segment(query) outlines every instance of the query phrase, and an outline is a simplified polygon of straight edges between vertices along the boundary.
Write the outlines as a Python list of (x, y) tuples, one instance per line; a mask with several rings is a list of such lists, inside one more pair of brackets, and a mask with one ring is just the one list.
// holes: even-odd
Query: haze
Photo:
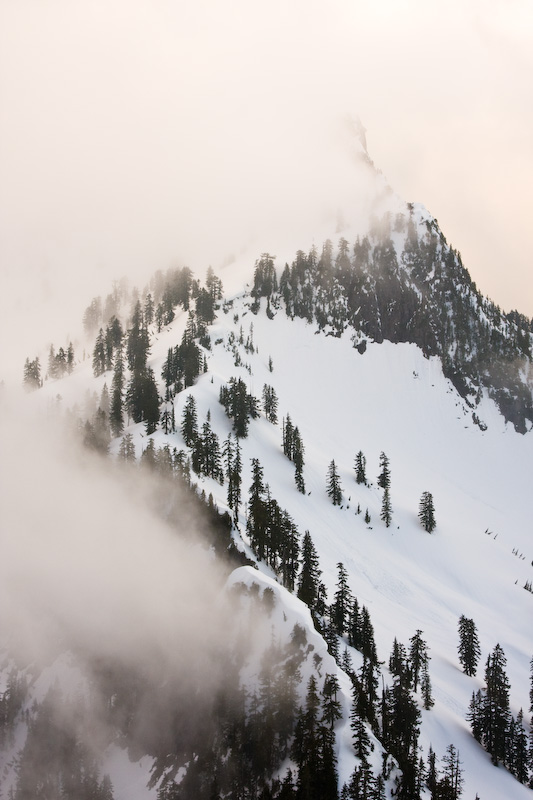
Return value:
[(288, 236), (296, 247), (314, 236), (320, 222), (353, 212), (353, 191), (358, 181), (336, 127), (346, 113), (358, 115), (366, 127), (370, 154), (403, 198), (424, 202), (440, 222), (448, 239), (460, 250), (480, 289), (506, 308), (517, 307), (530, 316), (533, 312), (527, 236), (533, 174), (533, 110), (528, 102), (532, 66), (531, 7), (524, 1), (435, 5), (419, 2), (290, 2), (188, 2), (119, 0), (72, 3), (61, 0), (0, 0), (0, 246), (4, 302), (2, 332), (6, 351), (19, 342), (18, 362), (44, 341), (72, 334), (91, 295), (106, 293), (111, 280), (126, 274), (141, 282), (156, 269), (185, 261), (203, 275), (209, 262), (216, 268), (244, 249), (252, 263), (263, 248), (275, 252)]

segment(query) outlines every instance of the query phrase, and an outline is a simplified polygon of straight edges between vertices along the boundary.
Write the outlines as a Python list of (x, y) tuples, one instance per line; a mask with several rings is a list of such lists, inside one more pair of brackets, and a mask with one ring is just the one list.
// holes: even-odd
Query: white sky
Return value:
[(331, 151), (333, 121), (346, 112), (358, 114), (366, 127), (369, 152), (399, 194), (407, 200), (423, 202), (438, 219), (449, 241), (459, 249), (479, 288), (507, 309), (514, 307), (533, 316), (528, 233), (533, 179), (533, 9), (526, 0), (433, 3), (420, 0), (305, 1), (209, 0), (0, 0), (0, 252), (3, 287), (2, 335), (9, 336), (14, 324), (11, 312), (33, 312), (36, 326), (43, 324), (38, 311), (53, 308), (63, 333), (78, 326), (81, 311), (93, 294), (107, 294), (112, 279), (129, 272), (136, 280), (184, 259), (201, 273), (259, 234), (311, 226), (316, 217), (343, 203), (351, 175)]

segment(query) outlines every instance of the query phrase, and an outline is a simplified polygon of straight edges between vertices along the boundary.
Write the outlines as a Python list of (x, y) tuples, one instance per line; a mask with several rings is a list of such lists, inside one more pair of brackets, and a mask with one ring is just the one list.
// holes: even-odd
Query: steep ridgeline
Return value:
[(278, 284), (272, 258), (266, 253), (256, 264), (252, 294), (257, 298), (267, 296), (270, 305), (278, 307), (281, 299), (289, 317), (303, 317), (330, 335), (338, 336), (347, 328), (352, 328), (354, 346), (364, 353), (367, 340), (416, 343), (428, 357), (434, 355), (441, 357), (444, 372), (471, 408), (475, 409), (485, 391), (497, 404), (505, 419), (513, 424), (518, 432), (525, 433), (533, 422), (533, 373), (531, 367), (531, 321), (517, 312), (505, 314), (492, 302), (481, 295), (461, 261), (460, 254), (449, 246), (436, 221), (420, 206), (408, 205), (405, 213), (387, 214), (371, 223), (368, 233), (352, 245), (341, 237), (336, 253), (331, 241), (326, 241), (320, 254), (314, 247), (308, 254), (298, 251), (291, 265), (286, 264)]

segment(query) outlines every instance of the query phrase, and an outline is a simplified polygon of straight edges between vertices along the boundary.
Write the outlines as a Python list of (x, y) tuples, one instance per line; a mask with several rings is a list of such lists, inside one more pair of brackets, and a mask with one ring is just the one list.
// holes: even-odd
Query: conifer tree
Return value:
[(292, 460), (293, 456), (293, 432), (294, 428), (289, 414), (287, 414), (287, 417), (283, 419), (283, 425), (282, 429), (283, 435), (283, 450), (286, 457)]
[(131, 433), (127, 433), (122, 437), (121, 441), (118, 454), (120, 459), (130, 462), (135, 462), (136, 458), (133, 437)]
[(392, 520), (392, 507), (391, 505), (389, 488), (385, 487), (382, 500), (382, 505), (380, 517), (385, 524), (387, 528), (390, 527)]
[(181, 432), (182, 436), (187, 447), (192, 447), (197, 439), (198, 433), (196, 402), (193, 396), (189, 394), (185, 404), (182, 417)]
[(506, 659), (502, 648), (498, 643), (487, 659), (485, 671), (485, 690), (482, 696), (481, 713), (481, 741), (491, 756), (492, 761), (496, 766), (506, 760), (508, 735), (510, 721), (509, 698), (510, 687), (505, 670), (506, 664)]
[(24, 367), (23, 384), (26, 391), (31, 391), (40, 388), (42, 385), (40, 361), (38, 357), (30, 361), (29, 358), (26, 358)]
[(378, 476), (377, 482), (380, 487), (384, 489), (390, 489), (390, 473), (389, 460), (385, 453), (381, 452), (379, 461), (380, 467), (380, 472)]
[(366, 484), (366, 459), (362, 451), (359, 451), (356, 456), (355, 463), (356, 482), (359, 484)]
[(266, 497), (266, 488), (264, 482), (263, 468), (257, 458), (251, 458), (252, 478), (252, 483), (249, 490), (247, 529), (251, 545), (257, 555), (262, 560), (266, 558), (268, 544), (267, 540), (268, 534), (268, 507)]
[(274, 388), (264, 383), (262, 396), (263, 398), (263, 409), (267, 420), (273, 424), (277, 424), (277, 417), (278, 399)]
[(462, 777), (461, 764), (459, 757), (459, 753), (452, 743), (446, 748), (446, 754), (443, 756), (442, 761), (444, 768), (442, 777), (437, 782), (437, 797), (447, 800), (458, 800), (462, 792), (462, 788), (464, 781)]
[(338, 697), (340, 690), (340, 686), (336, 675), (327, 673), (325, 677), (322, 693), (322, 719), (332, 731), (336, 721), (342, 718), (342, 707)]
[(72, 342), (69, 342), (67, 353), (67, 362), (66, 360), (67, 368), (67, 374), (71, 374), (74, 368), (74, 364), (75, 356), (73, 347)]
[(353, 606), (353, 598), (348, 583), (348, 574), (343, 564), (340, 561), (337, 565), (338, 575), (337, 589), (333, 603), (331, 607), (331, 620), (334, 628), (338, 635), (343, 636), (348, 626), (349, 611)]
[(303, 538), (301, 553), (301, 571), (299, 575), (297, 597), (308, 605), (311, 610), (315, 609), (317, 604), (321, 572), (319, 566), (319, 561), (317, 553), (309, 531), (306, 531)]
[(354, 598), (350, 614), (348, 626), (348, 644), (358, 650), (361, 650), (361, 619), (358, 599)]
[(418, 683), (421, 676), (429, 661), (427, 643), (422, 639), (422, 630), (417, 630), (414, 636), (410, 638), (409, 658), (411, 673), (412, 689), (416, 693), (418, 689)]
[(432, 692), (431, 680), (427, 663), (423, 665), (421, 680), (421, 689), (423, 700), (424, 709), (429, 710), (433, 707), (434, 703)]
[(97, 377), (106, 371), (106, 353), (103, 329), (100, 328), (93, 351), (93, 358), (92, 363), (94, 376)]
[(335, 505), (341, 505), (342, 501), (342, 490), (340, 482), (340, 478), (334, 460), (332, 460), (328, 468), (327, 477), (327, 494), (330, 498), (334, 506)]
[(111, 386), (110, 415), (110, 424), (113, 436), (118, 437), (122, 432), (124, 428), (123, 413), (124, 369), (122, 350), (120, 347), (116, 352), (113, 378)]
[(510, 738), (508, 761), (508, 767), (518, 781), (523, 784), (527, 784), (529, 771), (528, 768), (528, 741), (527, 734), (524, 728), (523, 719), (523, 711), (520, 709), (515, 722), (513, 734)]
[(422, 525), (427, 532), (432, 533), (436, 527), (434, 503), (432, 494), (430, 492), (424, 491), (421, 497), (419, 508), (418, 516)]
[(58, 378), (58, 368), (56, 360), (54, 345), (50, 345), (48, 360), (48, 376), (53, 379)]
[(472, 676), (476, 675), (477, 666), (481, 652), (479, 642), (476, 626), (473, 620), (462, 615), (459, 619), (459, 644), (458, 646), (459, 660), (463, 668), (463, 672), (467, 675)]
[(295, 481), (298, 491), (305, 495), (305, 484), (303, 476), (304, 456), (304, 446), (301, 439), (297, 425), (294, 429), (293, 438), (293, 461), (295, 465)]

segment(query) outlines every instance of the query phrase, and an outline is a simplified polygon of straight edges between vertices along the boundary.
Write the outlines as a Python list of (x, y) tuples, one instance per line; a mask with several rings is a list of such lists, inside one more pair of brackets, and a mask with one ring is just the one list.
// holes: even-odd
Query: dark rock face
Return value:
[(254, 285), (254, 297), (267, 296), (275, 306), (283, 299), (287, 315), (305, 318), (330, 335), (340, 335), (347, 327), (354, 330), (354, 346), (362, 353), (365, 340), (415, 343), (428, 356), (440, 356), (444, 373), (472, 407), (476, 407), (484, 389), (497, 404), (503, 416), (524, 434), (533, 422), (533, 385), (531, 321), (515, 311), (505, 315), (493, 302), (481, 295), (462, 263), (460, 255), (448, 245), (435, 220), (416, 215), (411, 207), (406, 207), (406, 213), (373, 222), (367, 236), (351, 245), (341, 237), (335, 257), (331, 241), (324, 243), (320, 256), (314, 248), (308, 255), (299, 250), (290, 267), (286, 265), (280, 280), (279, 293), (268, 286)]

